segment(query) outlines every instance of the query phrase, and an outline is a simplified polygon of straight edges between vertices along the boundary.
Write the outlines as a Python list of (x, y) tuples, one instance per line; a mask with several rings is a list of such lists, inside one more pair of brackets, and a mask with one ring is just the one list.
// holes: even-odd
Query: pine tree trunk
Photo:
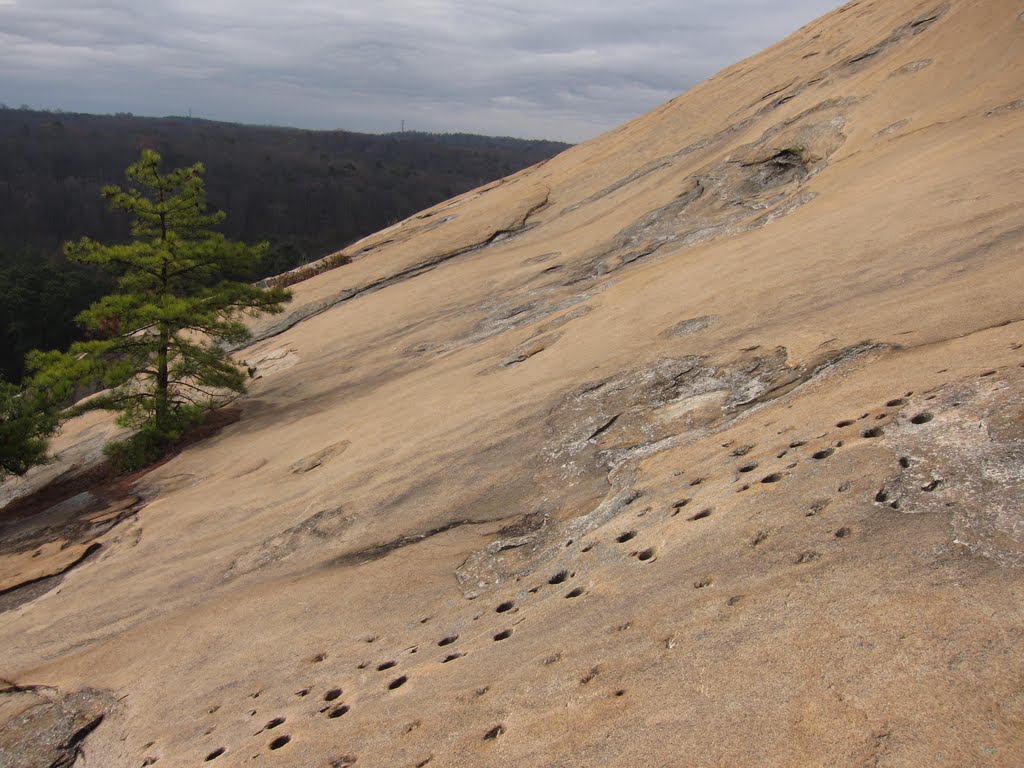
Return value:
[(157, 377), (155, 397), (155, 419), (158, 432), (162, 435), (166, 435), (170, 428), (169, 409), (169, 385), (168, 358), (170, 335), (169, 330), (165, 324), (161, 324), (158, 357)]

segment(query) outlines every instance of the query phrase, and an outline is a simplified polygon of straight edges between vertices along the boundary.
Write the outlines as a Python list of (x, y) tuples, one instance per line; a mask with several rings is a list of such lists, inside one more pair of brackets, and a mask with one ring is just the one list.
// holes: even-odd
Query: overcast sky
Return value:
[(83, 112), (158, 115), (183, 114), (228, 121), (375, 132), (409, 129), (443, 132), (467, 132), (580, 141), (607, 130), (670, 99), (724, 67), (772, 43), (841, 3), (835, 0), (380, 0), (0, 0), (0, 103)]

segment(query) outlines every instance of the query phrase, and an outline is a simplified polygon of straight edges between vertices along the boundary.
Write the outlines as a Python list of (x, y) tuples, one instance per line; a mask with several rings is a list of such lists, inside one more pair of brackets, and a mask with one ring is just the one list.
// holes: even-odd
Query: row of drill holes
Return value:
[[(570, 577), (567, 571), (560, 571), (549, 579), (549, 584), (561, 584)], [(933, 416), (928, 413), (921, 413), (910, 420), (915, 424), (923, 424), (932, 420)], [(270, 744), (270, 749), (278, 749), (291, 741), (288, 735), (276, 739)], [(394, 690), (408, 682), (408, 676), (402, 676), (389, 683), (388, 690)], [(646, 549), (636, 554), (640, 561), (650, 561), (654, 556), (654, 549)], [(494, 635), (494, 641), (501, 641), (509, 638), (513, 634), (513, 629), (506, 629)], [(830, 456), (835, 452), (832, 447), (813, 454), (812, 458), (820, 460)], [(344, 705), (333, 709), (329, 716), (333, 718), (339, 717), (350, 710)], [(637, 536), (635, 531), (627, 531), (617, 538), (621, 544)], [(708, 508), (691, 517), (692, 521), (703, 519), (710, 516), (713, 510)], [(511, 601), (500, 604), (495, 610), (500, 613), (507, 612), (515, 606)], [(762, 483), (774, 483), (782, 479), (782, 475), (776, 473), (763, 478)], [(880, 428), (865, 430), (863, 437), (877, 437), (883, 433)], [(566, 594), (567, 599), (581, 596), (585, 591), (581, 588), (576, 588)], [(450, 636), (439, 641), (438, 645), (443, 646), (455, 642), (459, 636)], [(340, 696), (341, 691), (335, 688), (324, 697), (329, 701)], [(225, 752), (222, 747), (207, 756), (207, 760), (213, 760)], [(688, 498), (673, 505), (676, 512), (690, 502)], [(749, 472), (757, 467), (756, 462), (740, 468), (740, 472)], [(394, 666), (397, 662), (386, 662), (377, 668), (384, 671)], [(492, 739), (503, 733), (504, 729), (499, 727), (487, 736)], [(276, 727), (285, 721), (281, 719), (268, 723), (268, 728)], [(886, 404), (891, 407), (904, 404), (902, 400), (894, 400)], [(464, 654), (453, 654), (445, 658), (445, 664)], [(804, 441), (794, 441), (789, 447), (794, 448), (804, 445)], [(841, 422), (836, 426), (843, 427), (851, 425), (852, 421)], [(698, 485), (704, 480), (699, 478), (690, 485)], [(884, 494), (878, 494), (884, 498)]]
[[(290, 742), (290, 736), (284, 734), (272, 741), (269, 748), (276, 751)], [(930, 422), (933, 418), (932, 414), (926, 412), (917, 415), (911, 419), (911, 423), (918, 425)], [(561, 570), (549, 579), (550, 584), (561, 584), (569, 578), (568, 572)], [(329, 718), (339, 718), (351, 709), (346, 705), (340, 705), (329, 712)], [(866, 438), (880, 437), (884, 433), (880, 427), (863, 431), (862, 436)], [(389, 690), (395, 690), (407, 682), (409, 677), (402, 675), (388, 685)], [(650, 561), (654, 555), (654, 549), (646, 549), (636, 554), (640, 561)], [(819, 460), (830, 457), (835, 449), (829, 448), (813, 454), (812, 458)], [(616, 538), (619, 543), (625, 543), (637, 535), (635, 531), (626, 531)], [(512, 635), (513, 629), (506, 629), (494, 635), (494, 641), (506, 640)], [(333, 701), (341, 695), (341, 689), (332, 689), (325, 694), (325, 701)], [(713, 510), (708, 508), (691, 517), (691, 522), (711, 516)], [(505, 613), (514, 607), (514, 602), (508, 601), (497, 606), (496, 612)], [(484, 737), (491, 740), (504, 733), (504, 728), (497, 726)], [(222, 746), (206, 756), (206, 761), (212, 761), (226, 752)], [(773, 483), (782, 480), (782, 475), (775, 473), (763, 478), (761, 483)], [(268, 730), (278, 727), (285, 722), (285, 718), (275, 718), (264, 727)], [(575, 588), (565, 595), (567, 599), (581, 596), (585, 591), (581, 588)], [(439, 646), (449, 645), (458, 639), (458, 635), (447, 637), (438, 642)], [(755, 470), (759, 464), (754, 462), (740, 468), (739, 472), (746, 473)], [(390, 661), (377, 666), (380, 672), (396, 666), (398, 662)], [(675, 514), (690, 502), (688, 498), (674, 504)], [(445, 658), (443, 663), (451, 662), (465, 654), (455, 653)], [(903, 399), (888, 401), (887, 406), (894, 407), (905, 404)], [(852, 425), (853, 421), (845, 420), (836, 425), (841, 428)], [(789, 448), (795, 448), (805, 445), (804, 441), (794, 441)], [(905, 468), (909, 466), (909, 460), (905, 456), (899, 461)], [(888, 495), (881, 491), (875, 500), (886, 500)], [(835, 534), (840, 537), (848, 534), (848, 529), (841, 529)], [(939, 483), (935, 482), (922, 489), (932, 491)], [(690, 485), (700, 485), (704, 478), (699, 478)], [(699, 588), (709, 585), (710, 581), (699, 582)], [(297, 694), (303, 696), (309, 693), (307, 688)]]

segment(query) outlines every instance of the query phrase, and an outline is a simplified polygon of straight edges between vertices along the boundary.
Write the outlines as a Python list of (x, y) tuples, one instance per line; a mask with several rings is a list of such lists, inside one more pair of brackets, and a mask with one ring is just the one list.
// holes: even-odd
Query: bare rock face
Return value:
[(1024, 764), (1024, 361), (1024, 233), (1019, 206), (1024, 167), (1024, 31), (1017, 3), (853, 1), (645, 116), (535, 167), (442, 204), (281, 279), (297, 296), (284, 315), (254, 321), (255, 342), (237, 352), (253, 374), (240, 419), (125, 487), (83, 487), (31, 507), (31, 491), (52, 477), (78, 477), (110, 426), (95, 420), (70, 423), (58, 442), (59, 461), (1, 493), (22, 505), (0, 511), (0, 677), (0, 764), (16, 766), (531, 766), (1019, 766)]

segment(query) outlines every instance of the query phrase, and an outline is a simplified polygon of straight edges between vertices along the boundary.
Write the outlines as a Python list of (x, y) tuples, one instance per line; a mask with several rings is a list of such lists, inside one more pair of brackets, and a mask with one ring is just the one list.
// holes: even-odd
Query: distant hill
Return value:
[(160, 151), (169, 167), (202, 161), (207, 169), (207, 187), (211, 204), (228, 212), (225, 233), (234, 238), (267, 239), (275, 243), (274, 270), (314, 259), (435, 203), (553, 156), (570, 145), (557, 142), (452, 134), (399, 133), (379, 135), (234, 124), (182, 117), (151, 118), (126, 115), (93, 115), (5, 109), (0, 110), (0, 250), (53, 249), (68, 239), (85, 235), (106, 240), (125, 236), (126, 223), (110, 216), (98, 192), (101, 185), (122, 182), (124, 169), (145, 147)]
[(61, 243), (84, 235), (112, 243), (127, 238), (127, 219), (111, 214), (99, 193), (102, 185), (123, 183), (123, 170), (147, 147), (161, 152), (168, 168), (204, 162), (210, 205), (228, 213), (222, 230), (231, 238), (249, 241), (269, 240), (271, 249), (255, 278), (276, 274), (322, 256), (438, 202), (551, 157), (570, 145), (557, 142), (459, 134), (400, 133), (379, 135), (234, 124), (182, 117), (161, 118), (0, 109), (0, 277), (11, 289), (0, 300), (0, 377), (20, 378), (22, 357), (29, 348), (67, 345), (76, 331), (72, 317), (105, 290), (97, 276), (68, 267), (60, 255)]

